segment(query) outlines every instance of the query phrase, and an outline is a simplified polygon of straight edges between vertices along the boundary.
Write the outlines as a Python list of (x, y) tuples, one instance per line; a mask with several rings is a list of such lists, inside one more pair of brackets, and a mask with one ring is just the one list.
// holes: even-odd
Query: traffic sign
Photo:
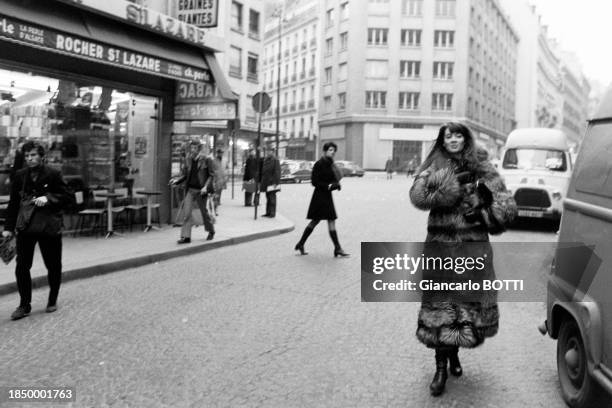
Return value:
[(256, 112), (260, 113), (264, 113), (270, 108), (271, 104), (271, 98), (267, 93), (263, 92), (258, 92), (253, 96), (252, 103), (253, 108)]

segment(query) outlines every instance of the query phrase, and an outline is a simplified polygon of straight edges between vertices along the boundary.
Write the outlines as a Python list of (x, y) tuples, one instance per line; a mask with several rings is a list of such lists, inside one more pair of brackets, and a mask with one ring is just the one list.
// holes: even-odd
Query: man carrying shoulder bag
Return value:
[(60, 172), (47, 166), (42, 163), (45, 151), (42, 145), (37, 142), (31, 141), (25, 143), (22, 149), (25, 157), (26, 167), (17, 172), (11, 186), (11, 191), (3, 237), (9, 237), (16, 233), (16, 249), (17, 253), (15, 274), (20, 297), (20, 304), (11, 316), (12, 321), (28, 316), (31, 310), (32, 283), (30, 272), (33, 261), (34, 250), (37, 242), (48, 271), (48, 280), (50, 289), (46, 311), (50, 313), (57, 310), (57, 299), (61, 282), (62, 264), (62, 241), (61, 232), (63, 225), (62, 209), (70, 204), (74, 199), (68, 190)]

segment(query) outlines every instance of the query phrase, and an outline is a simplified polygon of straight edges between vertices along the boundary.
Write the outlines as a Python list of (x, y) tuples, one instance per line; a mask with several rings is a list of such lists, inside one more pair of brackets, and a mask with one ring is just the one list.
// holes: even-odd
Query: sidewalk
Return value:
[[(134, 232), (120, 231), (124, 236), (116, 236), (106, 239), (101, 234), (97, 237), (87, 236), (64, 236), (63, 241), (63, 269), (62, 282), (94, 276), (148, 264), (176, 257), (202, 252), (221, 247), (236, 244), (289, 232), (294, 229), (294, 224), (279, 213), (272, 219), (259, 216), (265, 212), (265, 205), (258, 206), (258, 218), (254, 221), (254, 207), (243, 207), (243, 198), (241, 194), (233, 200), (226, 198), (221, 204), (215, 227), (216, 233), (213, 241), (204, 240), (207, 234), (201, 225), (192, 229), (192, 243), (180, 245), (176, 243), (180, 234), (180, 228), (162, 224), (162, 229), (142, 232), (142, 226), (134, 226)], [(0, 295), (16, 292), (14, 271), (15, 259), (8, 265), (0, 264)], [(31, 272), (34, 288), (47, 286), (46, 269), (37, 246)]]

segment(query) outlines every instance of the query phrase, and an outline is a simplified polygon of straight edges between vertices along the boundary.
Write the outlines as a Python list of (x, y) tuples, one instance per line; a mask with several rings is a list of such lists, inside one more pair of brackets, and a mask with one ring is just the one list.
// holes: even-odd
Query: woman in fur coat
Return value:
[[(411, 201), (417, 208), (430, 211), (425, 244), (425, 251), (427, 256), (456, 256), (485, 257), (484, 269), (458, 273), (452, 270), (423, 271), (423, 279), (459, 282), (471, 280), (495, 279), (492, 251), (487, 226), (479, 214), (484, 209), (493, 214), (497, 220), (505, 224), (512, 220), (516, 214), (516, 205), (497, 172), (477, 148), (471, 132), (466, 126), (458, 123), (448, 123), (441, 127), (432, 150), (419, 169), (410, 193)], [(436, 372), (430, 387), (431, 394), (435, 396), (443, 393), (447, 376), (447, 363), (450, 362), (450, 373), (455, 376), (461, 376), (462, 370), (458, 356), (459, 347), (473, 348), (482, 344), (486, 337), (492, 337), (497, 333), (499, 317), (496, 292), (490, 291), (458, 291), (440, 292), (428, 291), (423, 293), (422, 302), (418, 318), (417, 338), (428, 347), (435, 349)]]
[(340, 246), (335, 226), (335, 221), (337, 217), (332, 196), (332, 191), (337, 190), (341, 190), (340, 182), (341, 174), (333, 161), (334, 156), (337, 151), (337, 145), (332, 142), (324, 143), (323, 150), (323, 157), (317, 161), (313, 167), (311, 177), (311, 183), (315, 187), (308, 210), (307, 218), (311, 220), (305, 229), (300, 240), (295, 246), (295, 250), (300, 252), (301, 256), (307, 254), (304, 248), (304, 244), (311, 233), (321, 220), (327, 220), (329, 233), (334, 245), (334, 257), (345, 257), (350, 256)]

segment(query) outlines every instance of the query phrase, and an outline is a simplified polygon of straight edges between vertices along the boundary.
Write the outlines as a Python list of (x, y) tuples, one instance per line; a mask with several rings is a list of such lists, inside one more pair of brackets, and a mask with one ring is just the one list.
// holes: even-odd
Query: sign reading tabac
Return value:
[(174, 120), (224, 120), (235, 119), (236, 115), (236, 106), (234, 102), (209, 102), (206, 103), (177, 104), (174, 108)]
[(181, 3), (185, 11), (192, 10), (194, 15), (193, 17), (182, 16), (177, 19), (154, 10), (125, 0), (102, 1), (98, 0), (58, 0), (76, 6), (133, 24), (145, 29), (165, 35), (175, 39), (210, 48), (216, 48), (220, 44), (211, 44), (208, 33), (200, 27), (215, 27), (217, 23), (218, 0), (178, 0), (180, 10)]

